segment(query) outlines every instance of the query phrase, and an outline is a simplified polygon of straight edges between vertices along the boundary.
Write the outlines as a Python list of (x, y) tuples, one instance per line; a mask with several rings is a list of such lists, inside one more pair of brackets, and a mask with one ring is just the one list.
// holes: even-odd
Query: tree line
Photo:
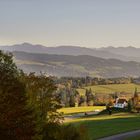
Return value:
[(56, 83), (60, 84), (67, 83), (67, 82), (71, 83), (71, 87), (74, 88), (82, 88), (86, 86), (101, 85), (116, 84), (127, 84), (132, 83), (134, 82), (134, 78), (130, 77), (128, 78), (124, 77), (116, 78), (103, 78), (91, 77), (88, 76), (84, 77), (64, 77), (56, 78), (58, 77), (53, 77)]
[(104, 106), (108, 104), (108, 103), (112, 103), (113, 106), (113, 103), (117, 97), (121, 94), (123, 95), (123, 93), (114, 93), (106, 94), (94, 93), (91, 88), (87, 89), (86, 88), (82, 89), (80, 89), (84, 91), (84, 93), (79, 93), (77, 89), (76, 88), (72, 88), (71, 84), (68, 82), (64, 82), (66, 83), (62, 85), (62, 84), (57, 85), (58, 87), (56, 91), (55, 96), (59, 99), (61, 106), (66, 107), (70, 107), (87, 106)]

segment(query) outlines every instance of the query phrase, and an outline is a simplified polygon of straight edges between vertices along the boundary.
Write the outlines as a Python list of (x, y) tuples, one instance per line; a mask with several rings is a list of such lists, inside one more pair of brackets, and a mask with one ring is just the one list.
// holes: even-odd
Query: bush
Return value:
[[(112, 107), (111, 110), (112, 110), (112, 114), (115, 113), (124, 112), (128, 112), (128, 109), (126, 108), (118, 108)], [(102, 111), (98, 114), (100, 115), (109, 114), (108, 110), (106, 109)]]
[(88, 137), (87, 133), (86, 128), (82, 125), (76, 127), (72, 125), (62, 125), (62, 126), (54, 124), (50, 124), (47, 126), (46, 127), (44, 140), (89, 140)]
[(82, 125), (76, 127), (72, 125), (68, 125), (66, 126), (62, 126), (61, 131), (61, 135), (60, 139), (63, 140), (88, 140), (88, 135), (86, 129), (86, 127)]

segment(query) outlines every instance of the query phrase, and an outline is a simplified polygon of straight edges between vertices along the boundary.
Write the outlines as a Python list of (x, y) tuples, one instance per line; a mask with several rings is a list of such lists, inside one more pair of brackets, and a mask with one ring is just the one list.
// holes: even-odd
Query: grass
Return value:
[(140, 140), (140, 136), (134, 136), (136, 137), (131, 137), (124, 140)]
[(75, 125), (79, 125), (80, 124), (84, 125), (87, 129), (88, 133), (89, 131), (89, 135), (91, 139), (91, 140), (95, 140), (99, 138), (108, 136), (129, 131), (140, 129), (140, 115), (135, 114), (123, 113), (117, 113), (119, 114), (114, 114), (110, 116), (108, 115), (99, 115), (91, 117), (84, 118), (86, 117), (71, 120), (68, 122), (66, 123), (71, 123)]
[(89, 86), (85, 87), (86, 88), (84, 89), (77, 89), (77, 90), (81, 95), (85, 94), (85, 90), (86, 89), (90, 89), (91, 88), (94, 93), (108, 93), (121, 92), (134, 93), (135, 88), (137, 87), (138, 92), (140, 92), (140, 85), (134, 84), (130, 83), (132, 84), (116, 84), (102, 85)]
[[(128, 108), (118, 108), (112, 107), (111, 110), (112, 110), (112, 114), (119, 113), (121, 113), (128, 112)], [(106, 110), (102, 110), (100, 113), (99, 111), (99, 115), (104, 115), (109, 113), (108, 110), (104, 109)]]
[(58, 112), (62, 112), (66, 115), (67, 114), (74, 114), (78, 113), (87, 112), (98, 110), (102, 110), (105, 109), (105, 106), (86, 106), (84, 107), (75, 107), (63, 108), (59, 109)]
[(80, 94), (81, 95), (85, 95), (85, 89), (77, 89), (77, 90)]

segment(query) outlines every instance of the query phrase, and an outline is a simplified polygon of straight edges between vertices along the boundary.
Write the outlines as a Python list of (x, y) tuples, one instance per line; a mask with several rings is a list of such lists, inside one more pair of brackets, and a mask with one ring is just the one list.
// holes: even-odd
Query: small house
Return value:
[(119, 108), (124, 108), (128, 106), (127, 100), (125, 99), (123, 99), (117, 98), (114, 103), (114, 107)]

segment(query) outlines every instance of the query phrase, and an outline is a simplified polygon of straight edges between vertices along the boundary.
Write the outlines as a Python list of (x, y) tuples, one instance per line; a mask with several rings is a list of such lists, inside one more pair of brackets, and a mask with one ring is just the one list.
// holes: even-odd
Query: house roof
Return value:
[(127, 102), (127, 100), (125, 99), (119, 99), (117, 103), (119, 103), (124, 104), (122, 103)]

